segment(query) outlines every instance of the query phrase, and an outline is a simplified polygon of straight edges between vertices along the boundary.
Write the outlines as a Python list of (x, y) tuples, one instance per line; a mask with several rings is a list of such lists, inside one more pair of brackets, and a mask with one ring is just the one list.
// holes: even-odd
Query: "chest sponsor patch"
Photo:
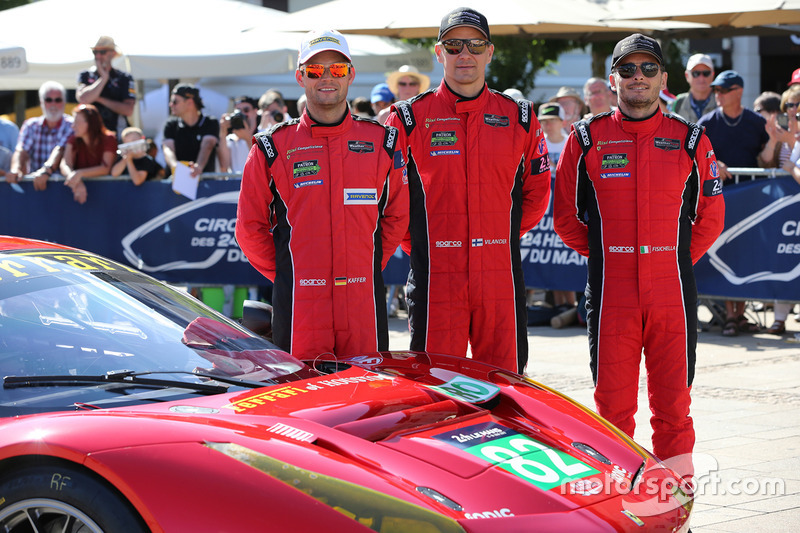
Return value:
[(431, 142), (431, 147), (450, 146), (455, 145), (458, 140), (455, 131), (437, 131), (432, 133)]
[(509, 116), (502, 116), (491, 114), (484, 114), (484, 123), (490, 126), (495, 127), (508, 127), (510, 123)]
[(296, 189), (302, 188), (308, 186), (322, 185), (323, 181), (324, 180), (319, 179), (315, 180), (307, 180), (293, 183), (293, 187)]
[(604, 154), (602, 157), (601, 167), (603, 170), (624, 168), (628, 165), (629, 161), (626, 153), (614, 153), (612, 154)]
[(432, 157), (452, 155), (459, 155), (461, 152), (457, 149), (443, 149), (439, 150), (432, 150), (429, 155)]
[(352, 152), (359, 153), (370, 153), (374, 152), (374, 143), (365, 141), (350, 140), (352, 141), (348, 141), (348, 150)]
[(667, 151), (672, 151), (680, 149), (680, 141), (676, 139), (673, 139), (656, 137), (654, 140), (654, 146), (659, 149)]
[(308, 160), (306, 161), (300, 161), (293, 163), (293, 178), (296, 179), (315, 175), (319, 173), (320, 167), (317, 160)]
[(377, 193), (377, 189), (363, 188), (344, 188), (344, 205), (376, 205), (378, 202)]
[(600, 176), (602, 179), (615, 178), (627, 178), (631, 177), (631, 173), (629, 172), (604, 172), (606, 173), (601, 173)]

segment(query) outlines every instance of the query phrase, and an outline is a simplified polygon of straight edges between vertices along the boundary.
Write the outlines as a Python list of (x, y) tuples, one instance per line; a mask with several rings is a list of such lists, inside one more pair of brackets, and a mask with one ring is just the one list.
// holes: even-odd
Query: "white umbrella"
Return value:
[[(282, 27), (287, 30), (310, 30), (325, 27), (336, 29), (344, 33), (357, 33), (407, 38), (437, 37), (441, 17), (453, 9), (465, 5), (464, 0), (406, 0), (400, 3), (378, 2), (371, 0), (333, 0), (288, 15), (282, 22)], [(705, 27), (685, 23), (639, 22), (602, 23), (601, 19), (610, 17), (611, 13), (602, 6), (589, 0), (495, 0), (479, 5), (476, 9), (486, 16), (493, 34), (544, 34), (556, 36), (568, 36), (573, 34), (645, 31), (658, 31), (675, 28)]]
[(28, 70), (28, 67), (25, 50), (23, 47), (7, 44), (0, 41), (0, 76), (23, 74)]
[(618, 4), (620, 8), (614, 17), (609, 17), (604, 21), (612, 24), (620, 22), (642, 19), (691, 22), (707, 24), (713, 27), (723, 28), (727, 27), (742, 28), (771, 25), (785, 25), (800, 24), (800, 0), (709, 0), (702, 2), (695, 0), (672, 0), (668, 2), (656, 1), (623, 0)]

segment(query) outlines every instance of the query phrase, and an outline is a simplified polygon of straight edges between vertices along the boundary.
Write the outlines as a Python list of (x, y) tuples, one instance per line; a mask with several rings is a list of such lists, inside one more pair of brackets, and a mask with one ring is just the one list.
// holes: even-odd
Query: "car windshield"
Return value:
[[(248, 387), (296, 379), (308, 370), (304, 364), (272, 344), (204, 306), (191, 296), (118, 264), (70, 252), (61, 254), (27, 253), (0, 256), (0, 378), (5, 378), (0, 393), (0, 416), (47, 410), (71, 409), (75, 406), (106, 407), (137, 401), (163, 401), (190, 394), (208, 394), (211, 388), (169, 387), (170, 382), (180, 382), (218, 385), (215, 392), (237, 386)], [(164, 387), (119, 379), (101, 384), (81, 382), (80, 377), (140, 374), (166, 382)], [(47, 381), (44, 376), (60, 378)]]

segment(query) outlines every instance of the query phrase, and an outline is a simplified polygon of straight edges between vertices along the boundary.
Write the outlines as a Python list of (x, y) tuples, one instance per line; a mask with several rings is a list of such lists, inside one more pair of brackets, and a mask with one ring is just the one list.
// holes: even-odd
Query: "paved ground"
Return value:
[[(695, 463), (698, 473), (706, 472), (701, 479), (692, 521), (694, 533), (783, 532), (796, 530), (800, 521), (800, 324), (790, 317), (787, 321), (787, 332), (782, 338), (762, 333), (727, 337), (721, 336), (719, 327), (699, 334), (697, 371), (693, 391), (692, 413), (696, 429)], [(578, 326), (558, 330), (548, 327), (529, 327), (530, 362), (528, 367), (530, 376), (593, 408), (591, 376), (588, 365), (588, 350), (585, 330)], [(641, 381), (635, 440), (649, 449), (651, 436), (644, 381)], [(390, 319), (390, 348), (408, 349), (407, 325), (404, 318)], [(771, 313), (765, 313), (760, 318), (768, 327), (771, 323)], [(710, 319), (701, 306), (701, 321)]]

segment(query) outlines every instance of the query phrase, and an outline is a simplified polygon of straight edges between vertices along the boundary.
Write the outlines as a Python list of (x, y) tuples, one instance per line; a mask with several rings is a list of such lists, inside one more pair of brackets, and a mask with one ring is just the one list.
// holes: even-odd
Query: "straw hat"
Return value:
[(386, 82), (392, 92), (396, 95), (398, 94), (398, 81), (403, 77), (408, 76), (416, 78), (419, 82), (420, 86), (420, 93), (426, 91), (430, 86), (430, 78), (426, 75), (419, 73), (418, 69), (411, 65), (403, 65), (396, 71), (389, 74)]
[(90, 48), (93, 50), (112, 50), (119, 53), (119, 49), (115, 43), (114, 39), (109, 36), (101, 36), (93, 47)]

